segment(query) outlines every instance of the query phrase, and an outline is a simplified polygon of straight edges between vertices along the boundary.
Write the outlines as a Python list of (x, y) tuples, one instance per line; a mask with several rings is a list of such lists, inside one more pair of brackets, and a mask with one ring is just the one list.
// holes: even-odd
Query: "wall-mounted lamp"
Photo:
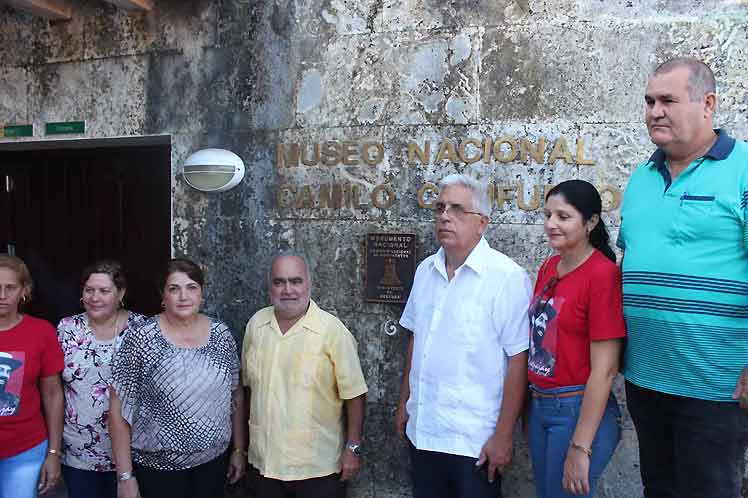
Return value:
[(197, 151), (190, 155), (184, 163), (183, 172), (184, 179), (191, 187), (204, 192), (222, 192), (230, 189), (237, 185), (243, 178), (245, 173), (245, 167), (241, 158), (229, 150), (209, 148)]

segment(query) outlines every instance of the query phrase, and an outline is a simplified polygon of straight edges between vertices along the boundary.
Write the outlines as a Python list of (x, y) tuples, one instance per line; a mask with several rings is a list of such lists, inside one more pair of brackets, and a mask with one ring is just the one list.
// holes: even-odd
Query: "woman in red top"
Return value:
[(42, 493), (54, 487), (60, 476), (60, 455), (63, 418), (63, 394), (59, 374), (63, 367), (63, 356), (53, 326), (47, 322), (19, 312), (19, 304), (27, 302), (31, 296), (32, 282), (27, 266), (18, 258), (0, 254), (0, 498), (35, 498), (38, 491)]
[(622, 309), (621, 280), (614, 254), (608, 243), (609, 238), (601, 218), (601, 199), (595, 187), (581, 179), (562, 182), (547, 193), (544, 211), (546, 219), (544, 227), (551, 246), (558, 254), (548, 259), (540, 269), (530, 310), (530, 348), (528, 362), (528, 377), (532, 394), (529, 424), (530, 449), (538, 498), (556, 498), (572, 496), (593, 497), (599, 477), (613, 454), (620, 438), (618, 405), (610, 389), (618, 372), (620, 352), (625, 331)]

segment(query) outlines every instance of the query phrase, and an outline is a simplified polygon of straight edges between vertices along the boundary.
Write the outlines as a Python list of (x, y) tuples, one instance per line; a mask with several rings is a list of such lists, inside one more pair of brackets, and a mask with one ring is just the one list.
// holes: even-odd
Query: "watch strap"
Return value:
[(346, 448), (351, 451), (354, 455), (359, 456), (362, 454), (362, 447), (360, 443), (351, 442), (347, 442), (346, 444)]

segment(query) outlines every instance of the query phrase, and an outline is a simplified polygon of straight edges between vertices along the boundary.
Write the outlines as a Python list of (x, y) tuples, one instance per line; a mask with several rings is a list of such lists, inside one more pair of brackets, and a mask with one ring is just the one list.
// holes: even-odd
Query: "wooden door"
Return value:
[(80, 274), (85, 266), (99, 259), (108, 258), (119, 260), (126, 267), (128, 287), (125, 303), (128, 308), (147, 314), (154, 314), (160, 310), (160, 299), (156, 284), (158, 272), (170, 255), (170, 201), (171, 197), (170, 151), (168, 146), (133, 147), (11, 152), (0, 152), (0, 187), (8, 177), (11, 191), (0, 192), (0, 251), (4, 253), (9, 245), (28, 264), (35, 282), (34, 299), (28, 312), (56, 323), (61, 317), (80, 312)]

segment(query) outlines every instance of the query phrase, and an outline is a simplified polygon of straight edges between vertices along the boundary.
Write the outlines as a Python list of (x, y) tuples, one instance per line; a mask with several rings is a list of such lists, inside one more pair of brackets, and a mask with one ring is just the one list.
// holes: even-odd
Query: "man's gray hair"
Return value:
[(450, 186), (460, 185), (470, 190), (472, 194), (472, 209), (486, 216), (490, 216), (491, 210), (491, 203), (488, 195), (486, 186), (482, 184), (475, 179), (469, 176), (461, 174), (453, 174), (445, 177), (438, 184), (439, 188), (443, 189)]
[(716, 93), (716, 83), (714, 75), (711, 69), (703, 62), (695, 58), (689, 57), (677, 57), (664, 62), (655, 69), (653, 75), (659, 75), (668, 73), (676, 69), (683, 67), (687, 68), (689, 72), (688, 86), (690, 101), (695, 102), (701, 100), (707, 93)]
[(297, 258), (302, 260), (306, 269), (307, 278), (311, 285), (311, 272), (308, 260), (305, 255), (291, 250), (286, 250), (278, 253), (272, 258), (270, 266), (268, 270), (268, 283), (271, 284), (272, 272), (272, 268), (276, 261), (278, 259), (282, 257), (292, 257)]

